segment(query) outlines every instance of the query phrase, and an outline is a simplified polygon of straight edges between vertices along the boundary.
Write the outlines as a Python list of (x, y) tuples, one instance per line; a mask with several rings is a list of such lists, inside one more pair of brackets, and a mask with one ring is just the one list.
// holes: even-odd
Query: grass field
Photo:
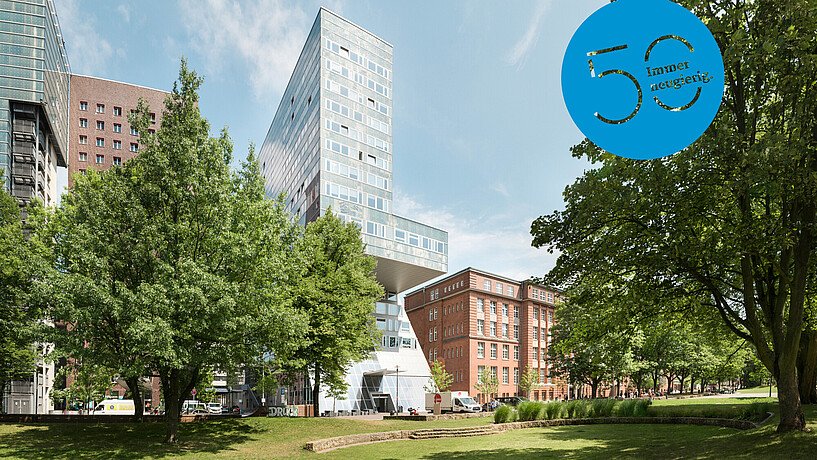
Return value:
[[(761, 386), (737, 390), (737, 393), (741, 394), (752, 393), (760, 393), (768, 395), (769, 393), (769, 386), (768, 385), (764, 386)], [(777, 394), (777, 387), (772, 385), (772, 392)]]
[[(473, 426), (490, 423), (492, 418), (481, 418), (432, 422), (382, 421), (377, 422), (342, 419), (279, 419), (253, 418), (182, 424), (180, 430), (182, 441), (178, 446), (163, 445), (164, 424), (66, 424), (34, 425), (0, 424), (0, 458), (38, 459), (43, 458), (71, 459), (76, 458), (207, 458), (216, 457), (239, 458), (301, 458), (324, 459), (347, 458), (435, 458), (450, 459), (517, 458), (691, 458), (813, 458), (817, 452), (817, 433), (775, 434), (776, 417), (762, 428), (745, 432), (715, 427), (657, 425), (596, 425), (544, 428), (513, 431), (497, 435), (479, 437), (379, 443), (342, 449), (322, 454), (316, 454), (302, 450), (306, 441), (354, 433), (437, 427)], [(679, 410), (725, 410), (729, 407), (764, 400), (756, 398), (656, 400), (650, 411)], [(817, 408), (807, 407), (806, 414), (812, 429), (817, 431)]]

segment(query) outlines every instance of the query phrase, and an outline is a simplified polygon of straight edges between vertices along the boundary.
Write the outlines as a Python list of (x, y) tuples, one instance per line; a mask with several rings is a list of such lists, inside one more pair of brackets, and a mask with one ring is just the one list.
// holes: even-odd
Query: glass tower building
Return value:
[[(353, 366), (346, 377), (350, 387), (346, 400), (337, 400), (339, 410), (367, 410), (392, 411), (398, 404), (404, 408), (424, 406), (423, 386), (428, 382), (429, 370), (402, 306), (397, 300), (397, 294), (447, 272), (448, 237), (445, 231), (393, 214), (392, 71), (393, 45), (322, 7), (308, 37), (259, 154), (261, 171), (265, 178), (267, 196), (272, 199), (285, 192), (289, 211), (305, 225), (330, 209), (347, 222), (359, 224), (368, 253), (377, 258), (376, 276), (387, 292), (386, 298), (376, 304), (375, 320), (383, 335), (381, 346), (373, 358)], [(332, 407), (333, 400), (327, 398), (320, 407)]]
[(3, 186), (23, 204), (27, 204), (34, 198), (39, 198), (48, 206), (56, 196), (56, 167), (67, 167), (68, 106), (70, 69), (53, 1), (49, 0), (2, 0), (0, 4), (0, 170), (3, 174)]

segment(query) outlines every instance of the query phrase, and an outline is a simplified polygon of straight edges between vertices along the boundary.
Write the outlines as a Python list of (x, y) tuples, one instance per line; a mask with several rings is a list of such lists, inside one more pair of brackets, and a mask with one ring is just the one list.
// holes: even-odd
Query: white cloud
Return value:
[(497, 215), (485, 217), (456, 215), (452, 210), (445, 208), (429, 208), (395, 190), (393, 205), (396, 214), (447, 231), (449, 242), (449, 272), (455, 272), (469, 266), (517, 280), (524, 280), (533, 276), (540, 277), (553, 267), (558, 254), (550, 254), (544, 249), (536, 249), (531, 246), (530, 224), (532, 219), (526, 220), (518, 216), (509, 216)]
[(92, 75), (103, 75), (109, 63), (117, 50), (95, 30), (96, 26), (96, 17), (80, 13), (77, 0), (63, 0), (58, 2), (57, 11), (61, 28), (66, 45), (72, 72), (79, 74)]
[(289, 79), (302, 49), (312, 22), (307, 14), (299, 7), (286, 5), (280, 0), (263, 0), (242, 2), (235, 0), (180, 0), (181, 6), (187, 17), (183, 19), (196, 51), (204, 57), (209, 72), (237, 72), (235, 58), (244, 60), (248, 68), (245, 69), (256, 96), (265, 96), (281, 93)]
[(490, 188), (509, 199), (510, 195), (507, 189), (503, 183), (496, 183)]
[(506, 61), (512, 66), (516, 66), (519, 71), (523, 68), (530, 50), (535, 46), (538, 40), (541, 21), (545, 12), (550, 8), (550, 0), (539, 0), (537, 3), (527, 29), (522, 37), (511, 49), (506, 57)]
[(130, 12), (128, 7), (124, 4), (120, 4), (117, 9), (118, 12), (122, 15), (125, 22), (128, 23), (130, 22)]

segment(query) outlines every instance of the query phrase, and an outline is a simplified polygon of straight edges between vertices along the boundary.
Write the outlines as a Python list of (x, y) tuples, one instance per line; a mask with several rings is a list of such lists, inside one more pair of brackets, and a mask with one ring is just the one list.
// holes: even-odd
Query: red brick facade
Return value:
[(68, 181), (69, 187), (73, 187), (73, 178), (76, 173), (92, 168), (99, 170), (106, 170), (117, 164), (123, 164), (138, 153), (138, 135), (132, 133), (127, 118), (131, 110), (135, 109), (141, 97), (147, 102), (155, 119), (152, 129), (157, 129), (160, 122), (164, 101), (169, 93), (135, 85), (97, 78), (78, 75), (72, 75), (70, 84)]
[[(558, 292), (524, 281), (518, 281), (470, 268), (468, 268), (405, 296), (405, 308), (429, 364), (436, 360), (443, 362), (447, 371), (455, 377), (450, 391), (467, 391), (484, 402), (495, 396), (525, 396), (533, 400), (550, 400), (567, 397), (567, 385), (549, 375), (545, 358)], [(497, 395), (482, 395), (474, 388), (481, 367), (488, 372), (496, 371), (499, 386)], [(527, 366), (536, 370), (540, 377), (540, 384), (529, 393), (524, 395), (518, 384)]]

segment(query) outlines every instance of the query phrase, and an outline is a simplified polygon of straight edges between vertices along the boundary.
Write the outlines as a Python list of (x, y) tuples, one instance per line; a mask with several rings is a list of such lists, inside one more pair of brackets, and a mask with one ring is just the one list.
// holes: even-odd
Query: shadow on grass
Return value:
[[(811, 433), (792, 433), (778, 436), (771, 428), (739, 432), (732, 429), (694, 426), (665, 426), (645, 425), (607, 426), (586, 426), (560, 427), (543, 431), (529, 431), (529, 441), (520, 439), (513, 446), (469, 451), (439, 451), (420, 457), (429, 459), (460, 460), (539, 458), (599, 459), (620, 458), (788, 458), (814, 458), (817, 451), (817, 436)], [(499, 435), (491, 446), (504, 444)]]
[(65, 459), (85, 458), (90, 459), (134, 459), (148, 457), (160, 457), (190, 454), (215, 454), (226, 451), (249, 440), (253, 434), (265, 431), (251, 426), (240, 419), (198, 422), (180, 424), (179, 433), (181, 441), (176, 446), (163, 443), (167, 426), (163, 423), (68, 424), (70, 423), (21, 425), (11, 433), (0, 435), (0, 448), (6, 457), (26, 459), (40, 459), (44, 458)]

